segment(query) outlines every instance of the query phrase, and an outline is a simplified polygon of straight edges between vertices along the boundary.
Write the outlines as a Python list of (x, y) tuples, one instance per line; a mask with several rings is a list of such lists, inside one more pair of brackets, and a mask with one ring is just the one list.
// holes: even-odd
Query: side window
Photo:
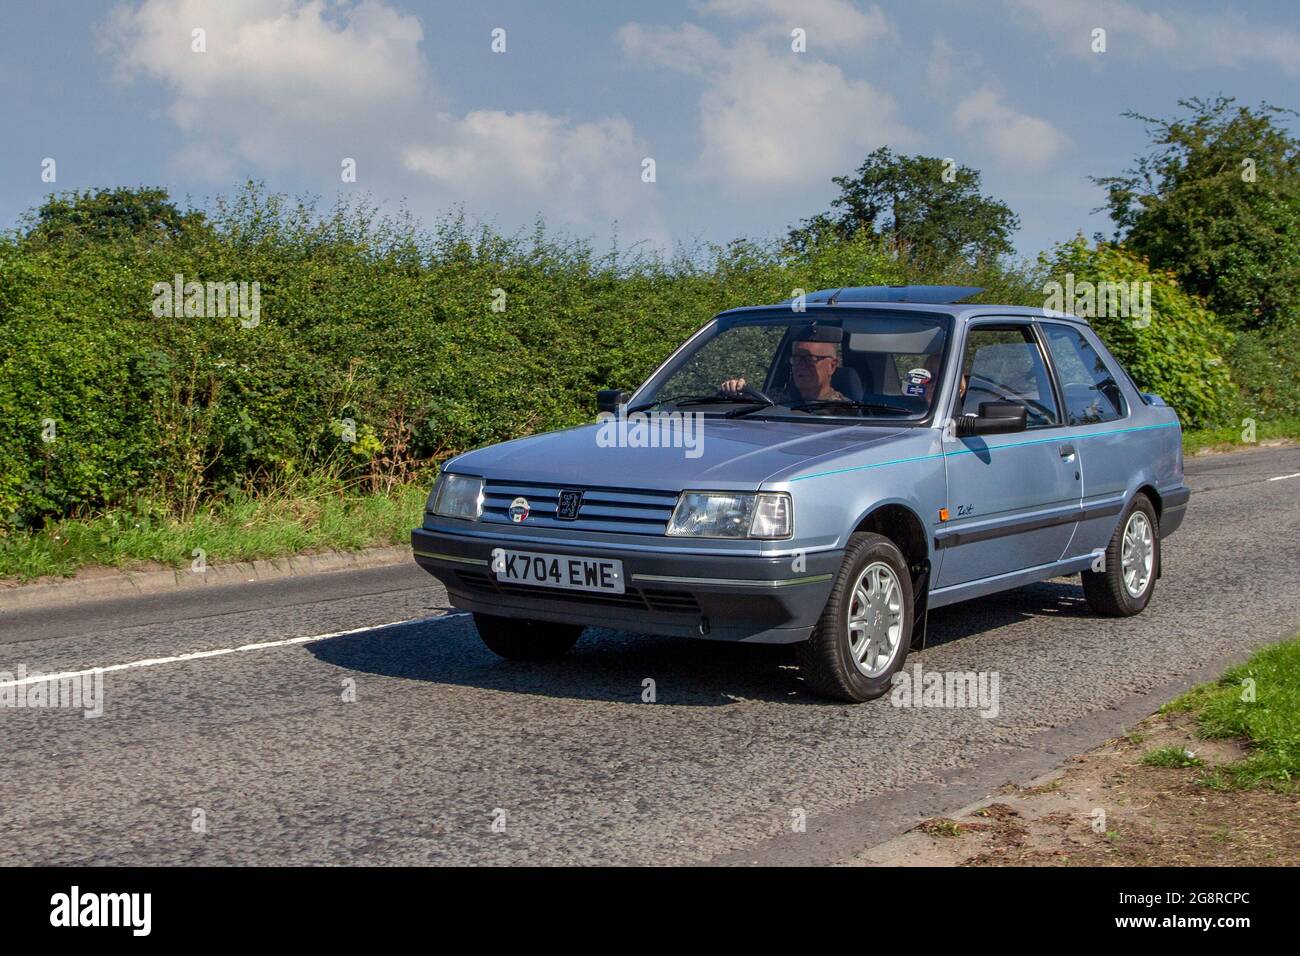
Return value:
[(1059, 424), (1059, 418), (1052, 389), (1040, 351), (1029, 326), (978, 326), (968, 330), (960, 389), (962, 415), (977, 415), (981, 402), (1010, 401), (1025, 406), (1028, 427)]
[(1048, 344), (1061, 386), (1068, 425), (1082, 425), (1113, 421), (1122, 418), (1125, 413), (1124, 401), (1118, 384), (1103, 360), (1078, 330), (1060, 324), (1044, 324)]

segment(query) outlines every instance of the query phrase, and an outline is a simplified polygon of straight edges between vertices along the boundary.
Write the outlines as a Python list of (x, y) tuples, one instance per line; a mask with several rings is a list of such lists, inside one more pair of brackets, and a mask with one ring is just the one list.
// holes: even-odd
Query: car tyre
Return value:
[(1101, 615), (1119, 617), (1136, 615), (1146, 607), (1152, 596), (1160, 569), (1159, 519), (1151, 500), (1143, 493), (1138, 493), (1120, 521), (1104, 553), (1104, 569), (1100, 571), (1085, 570), (1081, 575), (1085, 597), (1091, 609)]
[(511, 618), (475, 612), (473, 616), (475, 625), (484, 644), (497, 655), (510, 660), (527, 661), (554, 659), (562, 656), (569, 651), (582, 635), (584, 627), (579, 625)]
[(890, 688), (892, 675), (903, 665), (909, 650), (914, 606), (911, 577), (905, 557), (891, 540), (875, 533), (856, 533), (851, 536), (825, 608), (810, 638), (796, 646), (801, 673), (808, 687), (822, 697), (856, 703), (880, 697)]

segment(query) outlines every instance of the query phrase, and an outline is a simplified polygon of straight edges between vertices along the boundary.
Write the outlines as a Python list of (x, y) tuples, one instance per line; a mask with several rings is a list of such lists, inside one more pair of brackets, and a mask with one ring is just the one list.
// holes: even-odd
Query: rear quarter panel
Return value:
[[(1147, 404), (1124, 374), (1116, 377), (1129, 407), (1128, 417), (1118, 421), (1076, 427), (1071, 430), (1079, 451), (1085, 513), (1090, 508), (1104, 509), (1106, 505), (1119, 505), (1123, 510), (1144, 485), (1158, 494), (1182, 486), (1181, 428), (1175, 410), (1165, 405)], [(1122, 515), (1122, 511), (1080, 521), (1069, 550), (1073, 557), (1106, 548)], [(1085, 331), (1086, 337), (1113, 366), (1120, 366), (1090, 328)]]

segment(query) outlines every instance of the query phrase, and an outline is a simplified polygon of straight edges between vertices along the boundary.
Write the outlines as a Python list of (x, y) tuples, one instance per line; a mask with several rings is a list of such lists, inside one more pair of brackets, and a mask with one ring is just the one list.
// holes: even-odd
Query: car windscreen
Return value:
[(946, 316), (920, 312), (871, 311), (845, 316), (804, 315), (731, 318), (724, 316), (687, 344), (636, 395), (637, 408), (688, 406), (704, 412), (759, 417), (827, 417), (887, 419), (903, 423), (927, 418), (934, 401), (950, 335), (951, 320)]

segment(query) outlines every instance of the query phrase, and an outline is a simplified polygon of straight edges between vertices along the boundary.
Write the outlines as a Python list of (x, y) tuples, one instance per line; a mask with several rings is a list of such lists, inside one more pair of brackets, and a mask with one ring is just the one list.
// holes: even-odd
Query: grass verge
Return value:
[(1300, 418), (1281, 418), (1273, 420), (1260, 420), (1255, 423), (1254, 443), (1245, 441), (1242, 436), (1247, 433), (1245, 427), (1230, 426), (1219, 428), (1185, 431), (1183, 435), (1184, 456), (1189, 456), (1205, 451), (1228, 451), (1252, 446), (1264, 441), (1289, 440), (1300, 441)]
[(1290, 792), (1300, 787), (1300, 636), (1257, 652), (1245, 663), (1227, 671), (1217, 682), (1195, 688), (1162, 708), (1165, 713), (1187, 712), (1195, 716), (1199, 734), (1205, 739), (1239, 739), (1248, 747), (1248, 757), (1238, 762), (1215, 766), (1204, 775), (1202, 782), (1217, 789), (1235, 789), (1265, 786)]
[(431, 481), (399, 486), (387, 493), (363, 493), (328, 484), (254, 497), (235, 497), (205, 508), (188, 519), (180, 520), (139, 508), (53, 522), (37, 532), (0, 536), (0, 577), (24, 581), (47, 575), (69, 576), (82, 568), (96, 565), (118, 567), (149, 565), (187, 566), (201, 554), (208, 565), (331, 550), (351, 550), (401, 543), (420, 521)]

